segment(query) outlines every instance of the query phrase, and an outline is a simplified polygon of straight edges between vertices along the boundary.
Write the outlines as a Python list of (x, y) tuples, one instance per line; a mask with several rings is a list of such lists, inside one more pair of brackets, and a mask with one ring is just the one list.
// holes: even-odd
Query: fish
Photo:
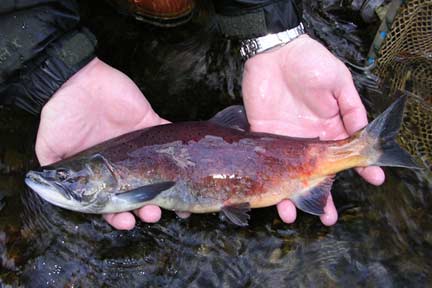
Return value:
[(180, 122), (150, 127), (125, 134), (104, 142), (58, 162), (26, 173), (25, 183), (43, 199), (59, 207), (84, 213), (103, 214), (134, 210), (148, 204), (153, 204), (172, 211), (198, 213), (218, 212), (232, 223), (241, 226), (248, 225), (250, 209), (272, 206), (285, 199), (290, 199), (299, 210), (315, 215), (322, 215), (336, 173), (350, 168), (372, 166), (389, 166), (416, 169), (420, 168), (411, 155), (398, 145), (396, 138), (401, 125), (406, 96), (401, 96), (379, 116), (364, 128), (346, 139), (329, 141), (322, 141), (318, 138), (298, 138), (251, 131), (244, 107), (240, 105), (231, 106), (223, 110), (207, 121)]

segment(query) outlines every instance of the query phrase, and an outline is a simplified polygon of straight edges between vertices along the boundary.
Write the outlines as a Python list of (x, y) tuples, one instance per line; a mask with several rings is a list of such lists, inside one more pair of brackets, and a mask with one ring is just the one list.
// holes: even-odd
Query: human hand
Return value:
[[(322, 140), (333, 140), (345, 138), (367, 125), (367, 114), (353, 83), (351, 75), (345, 65), (334, 56), (322, 45), (305, 34), (285, 46), (254, 56), (246, 61), (242, 82), (243, 99), (252, 131), (266, 132), (297, 137), (318, 137)], [(383, 170), (378, 167), (356, 168), (359, 174), (368, 182), (375, 185), (383, 184), (385, 177)], [(288, 200), (284, 200), (277, 205), (278, 212), (282, 220), (287, 223), (295, 222), (296, 210), (294, 204)], [(337, 222), (338, 215), (330, 194), (320, 220), (326, 225), (332, 225)]]
[[(95, 58), (68, 80), (61, 87), (45, 105), (42, 110), (40, 123), (36, 141), (36, 154), (41, 165), (47, 165), (65, 158), (103, 141), (131, 131), (165, 123), (169, 123), (157, 115), (136, 85), (126, 75)], [(135, 217), (129, 212), (104, 215), (105, 220), (116, 229), (127, 230), (132, 229), (135, 224)], [(161, 209), (153, 205), (147, 205), (133, 212), (144, 222), (157, 222), (161, 216)]]

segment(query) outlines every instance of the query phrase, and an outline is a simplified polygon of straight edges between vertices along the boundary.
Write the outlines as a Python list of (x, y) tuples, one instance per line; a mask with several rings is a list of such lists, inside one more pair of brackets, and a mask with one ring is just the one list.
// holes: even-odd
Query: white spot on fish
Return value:
[(265, 153), (266, 151), (266, 149), (260, 146), (256, 146), (254, 149), (255, 152), (261, 153)]
[(240, 177), (234, 174), (214, 174), (210, 176), (214, 179), (240, 179)]

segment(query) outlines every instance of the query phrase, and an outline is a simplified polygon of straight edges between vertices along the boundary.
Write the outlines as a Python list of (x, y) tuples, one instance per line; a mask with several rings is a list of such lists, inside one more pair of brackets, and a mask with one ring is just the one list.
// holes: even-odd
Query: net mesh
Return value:
[(409, 98), (399, 141), (414, 155), (418, 156), (428, 168), (432, 171), (432, 0), (413, 0), (405, 2), (400, 6), (396, 16), (379, 49), (374, 72), (390, 85), (390, 95), (394, 95), (397, 90), (409, 91), (413, 95)]

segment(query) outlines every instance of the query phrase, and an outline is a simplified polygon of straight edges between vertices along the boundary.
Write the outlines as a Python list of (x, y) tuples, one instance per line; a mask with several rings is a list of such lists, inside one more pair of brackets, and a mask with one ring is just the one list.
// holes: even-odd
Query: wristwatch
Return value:
[(246, 60), (253, 56), (257, 54), (268, 50), (274, 47), (283, 46), (295, 39), (301, 35), (305, 34), (304, 26), (301, 22), (299, 25), (291, 29), (277, 33), (264, 36), (256, 38), (248, 39), (241, 40), (241, 45), (240, 52), (242, 57)]

